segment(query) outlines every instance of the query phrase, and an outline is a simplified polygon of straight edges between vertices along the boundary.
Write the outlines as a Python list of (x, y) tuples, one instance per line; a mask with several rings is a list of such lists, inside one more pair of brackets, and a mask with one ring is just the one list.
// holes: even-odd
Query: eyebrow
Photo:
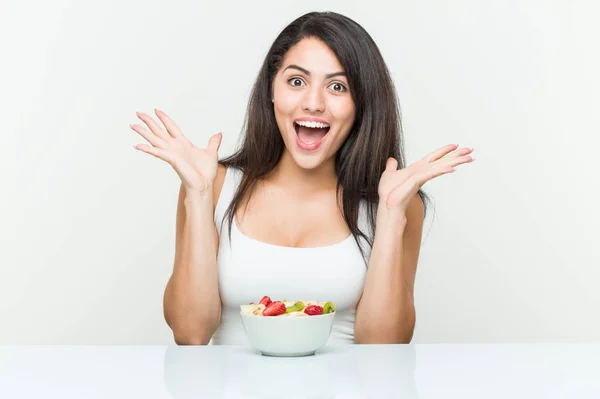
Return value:
[[(284, 69), (284, 71), (288, 69), (295, 69), (300, 71), (309, 76), (311, 76), (311, 73), (307, 70), (306, 69), (294, 64), (291, 64)], [(342, 71), (338, 72), (332, 73), (325, 75), (326, 80), (327, 79), (337, 76), (346, 76), (346, 73)]]

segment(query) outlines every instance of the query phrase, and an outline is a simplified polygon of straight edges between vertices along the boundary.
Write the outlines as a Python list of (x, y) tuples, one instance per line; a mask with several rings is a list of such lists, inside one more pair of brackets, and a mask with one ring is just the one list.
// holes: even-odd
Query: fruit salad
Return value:
[(279, 317), (283, 316), (292, 317), (314, 316), (332, 313), (336, 310), (333, 302), (318, 302), (315, 300), (306, 301), (302, 300), (287, 301), (289, 300), (280, 300), (272, 301), (269, 296), (264, 296), (256, 305), (253, 301), (246, 305), (241, 305), (241, 314), (272, 317)]

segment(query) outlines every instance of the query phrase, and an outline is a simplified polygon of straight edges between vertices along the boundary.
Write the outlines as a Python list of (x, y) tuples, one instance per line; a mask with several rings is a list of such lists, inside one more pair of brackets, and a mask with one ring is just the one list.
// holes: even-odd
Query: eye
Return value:
[(339, 92), (343, 92), (347, 91), (347, 88), (342, 84), (338, 82), (335, 82), (331, 84), (330, 87), (332, 87), (334, 91)]
[(294, 77), (290, 79), (287, 81), (293, 85), (291, 86), (297, 87), (301, 87), (304, 82), (301, 78), (297, 77)]

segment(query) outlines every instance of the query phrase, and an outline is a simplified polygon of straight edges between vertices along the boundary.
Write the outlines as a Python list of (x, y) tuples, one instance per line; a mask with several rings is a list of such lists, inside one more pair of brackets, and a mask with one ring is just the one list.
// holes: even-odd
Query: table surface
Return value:
[(600, 398), (600, 344), (412, 344), (408, 345), (353, 345), (325, 347), (312, 356), (297, 358), (279, 358), (263, 356), (250, 348), (230, 346), (179, 347), (174, 346), (0, 346), (0, 398), (273, 398), (486, 398)]

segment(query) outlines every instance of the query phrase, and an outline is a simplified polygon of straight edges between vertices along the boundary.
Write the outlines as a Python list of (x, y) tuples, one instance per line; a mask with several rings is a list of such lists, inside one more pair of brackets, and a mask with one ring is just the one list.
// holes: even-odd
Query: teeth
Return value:
[(296, 122), (298, 125), (307, 127), (312, 128), (325, 128), (329, 127), (329, 125), (324, 123), (319, 122), (303, 121), (296, 121)]

